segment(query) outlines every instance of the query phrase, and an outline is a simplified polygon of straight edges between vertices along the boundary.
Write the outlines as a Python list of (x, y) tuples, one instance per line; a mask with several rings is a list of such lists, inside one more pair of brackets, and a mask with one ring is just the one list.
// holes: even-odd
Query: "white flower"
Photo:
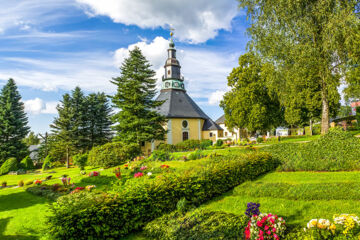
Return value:
[(150, 176), (153, 174), (150, 172), (148, 172), (147, 175)]

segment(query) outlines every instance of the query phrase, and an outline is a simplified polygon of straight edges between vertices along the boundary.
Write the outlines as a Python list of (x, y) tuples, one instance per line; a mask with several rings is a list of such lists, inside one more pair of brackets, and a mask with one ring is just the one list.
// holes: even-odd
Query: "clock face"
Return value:
[(177, 82), (175, 82), (174, 85), (175, 87), (179, 87), (179, 83)]
[(165, 85), (166, 88), (169, 88), (170, 87), (170, 83), (168, 82), (166, 82)]

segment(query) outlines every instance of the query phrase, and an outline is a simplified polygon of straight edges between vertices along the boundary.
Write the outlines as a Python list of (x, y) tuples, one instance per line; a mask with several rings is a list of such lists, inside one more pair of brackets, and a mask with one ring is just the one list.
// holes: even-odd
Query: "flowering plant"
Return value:
[(142, 172), (138, 172), (134, 174), (134, 178), (139, 178), (143, 176), (143, 173)]
[(249, 217), (249, 218), (254, 215), (259, 215), (260, 213), (259, 209), (260, 205), (260, 204), (250, 202), (248, 203), (247, 204), (247, 208), (245, 214), (245, 215)]
[(263, 213), (262, 213), (258, 215), (253, 215), (248, 223), (248, 225), (245, 229), (245, 239), (255, 240), (274, 239), (278, 240), (280, 237), (284, 237), (284, 233), (286, 228), (285, 224), (285, 220), (281, 217), (279, 217), (270, 213), (269, 214)]
[(71, 178), (69, 177), (70, 178), (64, 177), (62, 178), (61, 179), (62, 182), (65, 188), (66, 187), (69, 185), (70, 185)]
[(147, 174), (148, 176), (152, 176), (152, 172), (148, 172)]
[(84, 187), (76, 187), (70, 194), (78, 193), (79, 192), (85, 189)]
[(139, 169), (142, 171), (146, 170), (147, 168), (147, 166), (143, 166)]
[(95, 176), (99, 176), (100, 174), (101, 173), (97, 171), (93, 171), (89, 173), (90, 178), (91, 177)]
[(170, 166), (168, 165), (164, 165), (166, 164), (162, 165), (161, 164), (160, 168), (165, 169), (170, 168)]
[(118, 179), (121, 179), (121, 172), (120, 168), (116, 168), (114, 171), (115, 174)]
[(96, 186), (94, 185), (89, 185), (85, 187), (87, 191), (91, 192), (95, 187), (96, 189)]
[(36, 180), (35, 179), (34, 184), (39, 185), (43, 184), (42, 183), (42, 181), (40, 180)]
[(128, 164), (125, 164), (124, 167), (126, 169), (128, 169)]

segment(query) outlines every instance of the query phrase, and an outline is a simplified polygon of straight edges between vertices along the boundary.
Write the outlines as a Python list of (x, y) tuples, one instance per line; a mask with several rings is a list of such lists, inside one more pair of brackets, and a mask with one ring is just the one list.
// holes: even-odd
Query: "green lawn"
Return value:
[(359, 205), (360, 193), (359, 189), (360, 181), (360, 172), (336, 172), (332, 173), (326, 172), (274, 172), (252, 182), (247, 182), (238, 186), (232, 191), (202, 206), (207, 209), (230, 212), (237, 214), (244, 214), (247, 202), (254, 202), (262, 204), (260, 208), (261, 212), (270, 212), (284, 217), (289, 224), (295, 224), (305, 226), (310, 219), (317, 218), (325, 218), (332, 219), (334, 214), (349, 213), (360, 215), (360, 203)]

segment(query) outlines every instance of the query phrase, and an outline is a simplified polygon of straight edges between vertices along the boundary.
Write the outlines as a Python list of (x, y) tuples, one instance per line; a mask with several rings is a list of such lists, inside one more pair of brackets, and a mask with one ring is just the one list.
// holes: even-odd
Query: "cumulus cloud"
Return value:
[(213, 105), (219, 105), (220, 101), (222, 100), (224, 95), (227, 92), (225, 91), (218, 90), (212, 93), (211, 94), (208, 100), (208, 104)]
[(220, 29), (231, 30), (231, 21), (238, 14), (237, 1), (233, 0), (180, 0), (157, 0), (153, 1), (145, 0), (75, 0), (84, 7), (86, 13), (90, 16), (102, 15), (110, 17), (115, 22), (130, 25), (136, 25), (142, 28), (154, 28), (158, 27), (167, 28), (172, 27), (176, 29), (176, 35), (179, 40), (184, 41), (189, 41), (193, 43), (200, 43), (215, 37)]
[(43, 114), (56, 114), (57, 112), (56, 107), (58, 103), (59, 102), (45, 102), (41, 99), (40, 98), (37, 98), (33, 99), (24, 101), (25, 109), (26, 112), (34, 115)]

